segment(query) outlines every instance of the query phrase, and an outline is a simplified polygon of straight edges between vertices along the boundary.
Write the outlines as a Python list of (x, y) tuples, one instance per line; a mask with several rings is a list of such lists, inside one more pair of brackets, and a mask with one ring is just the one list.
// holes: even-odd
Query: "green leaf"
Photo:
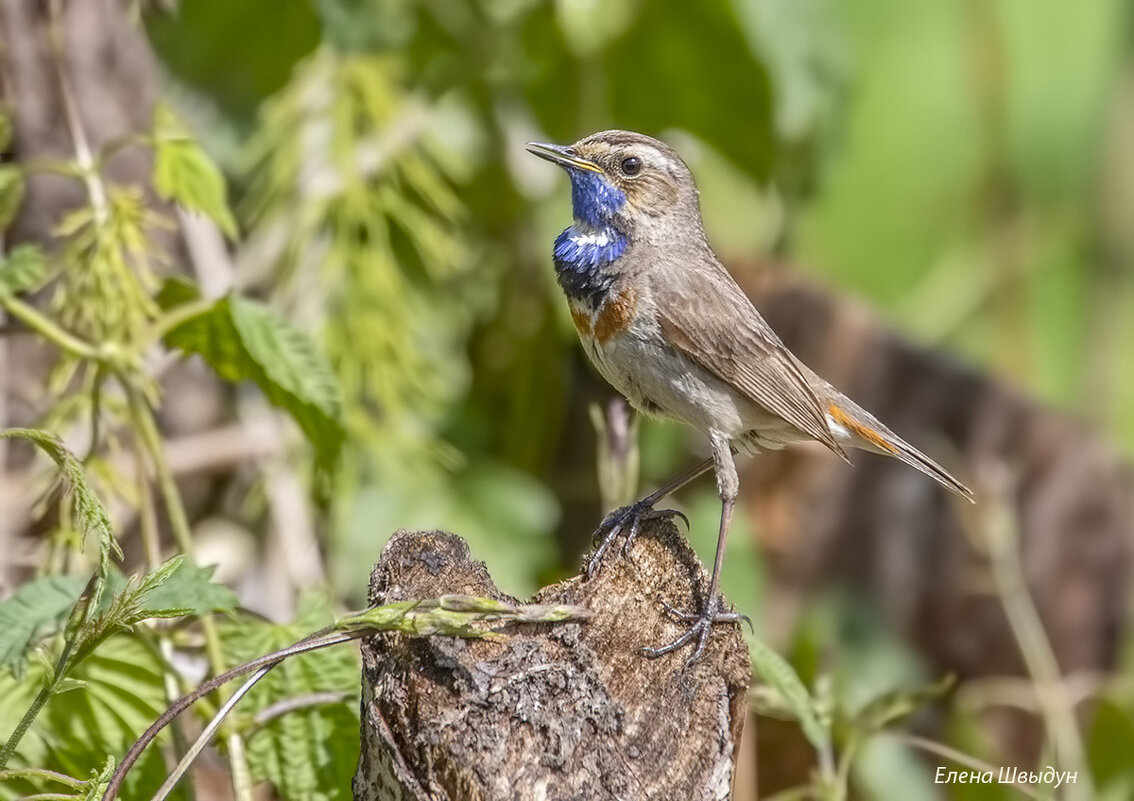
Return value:
[[(224, 379), (234, 383), (243, 380), (256, 380), (256, 367), (248, 355), (232, 321), (229, 299), (223, 298), (204, 314), (195, 317), (170, 330), (163, 339), (166, 345), (189, 354), (199, 355)], [(195, 288), (183, 281), (167, 280), (158, 295), (158, 301), (162, 308), (171, 309), (200, 297)]]
[(18, 671), (30, 647), (41, 637), (54, 633), (62, 628), (86, 582), (79, 577), (55, 575), (36, 579), (20, 587), (11, 597), (0, 603), (0, 667)]
[(22, 244), (12, 249), (0, 263), (0, 296), (11, 295), (36, 289), (42, 284), (47, 272), (47, 264), (44, 254), (38, 245)]
[(339, 419), (341, 404), (336, 376), (311, 338), (263, 305), (233, 296), (230, 302), (233, 322), (250, 357), (262, 369), (268, 380), (261, 385), (271, 402), (289, 411), (317, 448), (326, 442), (336, 453), (341, 443), (342, 431)]
[[(73, 776), (89, 775), (104, 768), (107, 755), (122, 754), (168, 705), (161, 660), (156, 652), (131, 635), (113, 638), (75, 670), (74, 677), (85, 683), (85, 689), (53, 696), (35, 726), (51, 745), (51, 754), (46, 765)], [(166, 776), (165, 764), (160, 748), (150, 748), (126, 778), (121, 798), (149, 798)]]
[(25, 194), (26, 184), (24, 173), (20, 167), (10, 164), (0, 164), (0, 231), (7, 229), (15, 218), (18, 213)]
[[(220, 299), (211, 310), (176, 327), (165, 336), (166, 344), (190, 354), (199, 354), (223, 378), (229, 381), (253, 380), (271, 402), (289, 413), (314, 447), (321, 463), (331, 465), (337, 459), (344, 437), (341, 415), (341, 402), (335, 375), (311, 338), (263, 304), (234, 296)], [(168, 292), (184, 298), (185, 287), (173, 287)]]
[(201, 296), (198, 288), (195, 283), (183, 276), (178, 275), (166, 278), (155, 297), (155, 301), (162, 311), (168, 311), (178, 306), (199, 300)]
[[(257, 779), (270, 781), (285, 801), (344, 801), (351, 797), (351, 779), (356, 768), (359, 751), (359, 665), (357, 651), (350, 647), (328, 648), (286, 660), (257, 684), (237, 709), (243, 715), (254, 715), (283, 700), (312, 696), (317, 693), (341, 693), (341, 700), (305, 707), (272, 718), (248, 738), (249, 766)], [(234, 665), (285, 646), (332, 622), (321, 600), (311, 594), (303, 600), (299, 619), (291, 625), (274, 625), (256, 621), (244, 621), (221, 630), (227, 660)]]
[(184, 561), (159, 584), (148, 591), (142, 602), (142, 610), (152, 617), (172, 617), (177, 609), (181, 614), (203, 615), (215, 612), (232, 613), (238, 604), (237, 595), (227, 586), (211, 581), (216, 566), (198, 566)]
[(830, 736), (826, 727), (821, 723), (810, 694), (798, 675), (789, 663), (757, 637), (751, 635), (747, 638), (755, 672), (774, 689), (778, 692), (784, 702), (797, 719), (805, 736), (818, 751), (827, 751), (830, 747)]
[[(117, 636), (107, 641), (100, 650), (75, 669), (74, 680), (82, 685), (64, 693), (54, 694), (20, 743), (11, 763), (13, 767), (32, 765), (79, 778), (104, 771), (107, 755), (121, 755), (168, 705), (160, 656), (135, 636)], [(45, 680), (45, 668), (34, 661), (22, 680), (0, 670), (0, 741), (5, 741)], [(127, 777), (122, 798), (149, 798), (165, 777), (165, 764), (160, 748), (150, 748)], [(59, 787), (44, 780), (28, 779), (13, 784), (20, 795), (59, 791)], [(9, 798), (6, 786), (0, 797)], [(177, 795), (184, 799), (183, 789)]]
[(891, 690), (882, 694), (871, 701), (855, 715), (852, 724), (856, 729), (867, 733), (871, 733), (902, 720), (930, 703), (939, 699), (951, 690), (956, 683), (955, 676), (948, 675), (936, 682), (921, 688)]
[(225, 180), (220, 170), (191, 136), (188, 129), (165, 103), (155, 105), (153, 125), (154, 161), (153, 181), (156, 191), (162, 198), (175, 201), (190, 210), (200, 212), (214, 221), (229, 238), (237, 236), (237, 225), (228, 204)]
[(179, 617), (191, 614), (205, 614), (215, 611), (232, 612), (236, 604), (236, 597), (227, 587), (210, 582), (213, 568), (192, 566), (182, 554), (173, 557), (140, 578), (132, 577), (79, 633), (74, 648), (73, 661), (77, 663), (88, 657), (108, 638), (146, 619)]
[(97, 537), (99, 550), (99, 573), (104, 578), (110, 574), (110, 562), (112, 555), (121, 558), (121, 551), (116, 541), (107, 511), (87, 480), (82, 464), (63, 444), (55, 435), (41, 430), (12, 428), (0, 430), (0, 438), (21, 438), (32, 442), (51, 457), (59, 467), (64, 487), (74, 498), (75, 524), (84, 541), (91, 535)]
[(90, 778), (80, 801), (96, 801), (102, 797), (109, 786), (115, 767), (115, 761), (113, 757), (107, 757), (106, 762), (101, 770), (92, 770)]

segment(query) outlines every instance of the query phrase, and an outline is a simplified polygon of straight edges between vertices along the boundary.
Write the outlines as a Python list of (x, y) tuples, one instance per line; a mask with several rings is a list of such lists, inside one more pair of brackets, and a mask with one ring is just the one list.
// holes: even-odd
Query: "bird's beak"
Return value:
[(529, 142), (526, 146), (527, 151), (539, 157), (569, 169), (574, 168), (602, 174), (603, 170), (594, 162), (578, 157), (570, 147), (543, 143)]

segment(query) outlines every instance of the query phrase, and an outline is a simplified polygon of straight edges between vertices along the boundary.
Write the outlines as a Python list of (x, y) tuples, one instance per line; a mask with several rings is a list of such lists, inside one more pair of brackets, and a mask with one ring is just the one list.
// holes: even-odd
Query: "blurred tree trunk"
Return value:
[[(642, 656), (640, 648), (670, 641), (684, 630), (664, 609), (663, 601), (682, 609), (694, 609), (708, 588), (708, 576), (687, 543), (671, 523), (648, 524), (625, 557), (617, 549), (595, 580), (576, 577), (542, 590), (533, 603), (584, 605), (593, 613), (587, 622), (510, 629), (502, 641), (380, 636), (363, 643), (362, 753), (353, 788), (358, 801), (532, 799), (728, 799), (745, 718), (751, 670), (746, 646), (736, 625), (716, 625), (704, 656), (687, 669), (688, 648), (655, 660)], [(457, 593), (502, 598), (482, 563), (471, 561), (466, 543), (449, 533), (399, 533), (388, 543), (372, 576), (371, 604)]]

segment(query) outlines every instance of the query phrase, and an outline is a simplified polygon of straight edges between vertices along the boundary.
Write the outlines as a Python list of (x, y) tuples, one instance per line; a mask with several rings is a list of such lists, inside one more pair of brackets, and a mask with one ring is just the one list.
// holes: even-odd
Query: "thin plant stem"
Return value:
[(72, 610), (65, 628), (63, 648), (54, 666), (50, 681), (46, 682), (20, 720), (0, 752), (0, 771), (2, 771), (36, 718), (68, 671), (79, 628), (86, 623), (95, 611), (92, 599), (98, 594), (99, 586), (103, 579), (96, 573), (89, 581)]
[[(139, 522), (146, 558), (147, 570), (152, 571), (158, 567), (161, 561), (161, 551), (152, 490), (143, 445), (139, 437), (134, 437), (135, 466), (139, 496)], [(157, 635), (157, 646), (161, 657), (163, 681), (167, 701), (172, 704), (181, 694), (178, 679), (172, 667), (174, 647), (168, 633), (158, 630)], [(189, 746), (180, 719), (171, 724), (173, 754), (183, 755)], [(195, 795), (191, 784), (188, 788), (191, 800)]]
[(63, 0), (50, 0), (48, 38), (56, 70), (64, 116), (74, 147), (77, 163), (82, 173), (97, 223), (102, 224), (109, 218), (109, 205), (107, 191), (98, 170), (98, 166), (86, 135), (67, 71), (65, 60), (65, 46), (61, 23)]
[[(128, 397), (132, 417), (156, 474), (160, 492), (175, 539), (181, 552), (192, 560), (194, 551), (191, 528), (172, 471), (166, 458), (164, 447), (153, 413), (139, 388), (126, 377), (120, 377), (121, 383)], [(242, 734), (226, 724), (222, 734), (229, 753), (234, 794), (237, 801), (252, 801), (252, 779), (246, 756)], [(200, 620), (206, 643), (206, 654), (213, 673), (219, 675), (227, 672), (219, 634), (214, 618), (205, 614)]]
[(85, 789), (86, 782), (62, 773), (41, 768), (17, 768), (0, 771), (0, 782), (21, 778), (33, 778), (56, 782), (77, 790)]
[(1054, 751), (1063, 768), (1073, 768), (1082, 776), (1082, 781), (1068, 786), (1067, 792), (1074, 798), (1093, 799), (1094, 793), (1085, 755), (1086, 751), (1071, 702), (1066, 693), (1058, 663), (1026, 584), (1018, 548), (1019, 534), (1013, 511), (1007, 500), (1007, 492), (1001, 492), (989, 515), (987, 537), (995, 586), (1028, 671), (1034, 682), (1036, 695)]
[(158, 341), (171, 331), (183, 324), (207, 313), (217, 304), (216, 298), (201, 298), (175, 307), (158, 318), (151, 326), (147, 336), (142, 338), (142, 342), (149, 343)]
[[(899, 733), (899, 738), (911, 746), (943, 758), (962, 766), (981, 773), (997, 773), (998, 768), (980, 759), (960, 751), (947, 745), (911, 733)], [(1041, 798), (1030, 785), (1012, 781), (1010, 785), (1023, 794), (1036, 801), (1041, 801)]]
[(206, 746), (233, 708), (256, 684), (262, 678), (274, 668), (274, 663), (258, 669), (248, 680), (229, 697), (205, 727), (201, 733), (154, 795), (150, 801), (164, 801), (169, 795), (200, 753)]
[(252, 726), (257, 730), (265, 726), (274, 719), (295, 711), (323, 705), (340, 703), (349, 697), (350, 693), (339, 691), (323, 691), (290, 698), (286, 698), (263, 709), (255, 715), (252, 721)]
[(0, 303), (11, 316), (21, 321), (34, 331), (65, 351), (76, 357), (98, 361), (105, 360), (107, 354), (95, 346), (68, 332), (33, 307), (11, 296), (0, 295)]
[(312, 634), (291, 646), (245, 663), (208, 680), (195, 690), (180, 699), (174, 704), (145, 731), (123, 757), (100, 801), (113, 801), (128, 772), (148, 746), (157, 736), (167, 723), (207, 694), (217, 689), (233, 679), (257, 669), (272, 667), (290, 656), (345, 642), (358, 637), (365, 636), (368, 632), (364, 629), (348, 632), (336, 632), (332, 626)]

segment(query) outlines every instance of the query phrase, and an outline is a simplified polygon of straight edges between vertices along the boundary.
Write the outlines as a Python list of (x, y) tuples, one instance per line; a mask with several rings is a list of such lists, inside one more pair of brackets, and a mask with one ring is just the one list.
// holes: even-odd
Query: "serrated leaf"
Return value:
[(202, 213), (214, 221), (229, 238), (237, 236), (237, 225), (227, 201), (226, 183), (221, 171), (193, 139), (188, 129), (165, 103), (155, 105), (153, 127), (154, 160), (153, 181), (155, 189), (162, 198), (175, 201), (187, 209)]
[(26, 182), (23, 170), (19, 167), (11, 164), (0, 164), (0, 231), (7, 229), (15, 218), (18, 213), (24, 197), (26, 186)]
[(757, 675), (779, 693), (784, 703), (792, 712), (798, 721), (805, 736), (818, 751), (827, 751), (830, 746), (829, 732), (820, 721), (808, 690), (789, 663), (757, 637), (749, 635), (748, 640), (753, 667)]
[(197, 567), (187, 563), (184, 556), (178, 555), (141, 577), (133, 577), (115, 593), (108, 604), (80, 631), (74, 647), (73, 661), (77, 663), (88, 657), (108, 638), (146, 619), (179, 617), (191, 614), (207, 614), (213, 611), (230, 611), (236, 606), (236, 597), (228, 588), (211, 582), (213, 567)]
[[(343, 801), (351, 797), (351, 778), (357, 766), (359, 747), (359, 663), (356, 649), (333, 647), (288, 659), (261, 680), (242, 702), (239, 711), (249, 717), (283, 700), (329, 692), (342, 693), (342, 700), (299, 709), (273, 718), (248, 738), (248, 763), (255, 777), (272, 783), (285, 801)], [(226, 657), (233, 665), (285, 646), (332, 621), (323, 604), (310, 594), (303, 600), (298, 621), (287, 625), (275, 625), (257, 621), (243, 621), (222, 631)]]
[[(173, 329), (165, 337), (166, 344), (187, 353), (200, 355), (223, 378), (229, 381), (253, 380), (272, 403), (289, 413), (314, 447), (321, 463), (331, 465), (340, 452), (344, 434), (341, 419), (341, 402), (335, 375), (311, 338), (263, 304), (231, 295), (217, 302), (211, 310)], [(168, 290), (184, 298), (185, 287)]]
[[(210, 311), (185, 322), (168, 332), (164, 339), (166, 345), (189, 354), (199, 355), (224, 379), (234, 383), (243, 380), (255, 380), (255, 366), (251, 361), (232, 322), (228, 298), (218, 301)], [(163, 308), (172, 308), (199, 297), (195, 288), (180, 282), (166, 281), (159, 293), (159, 301)]]
[(107, 757), (106, 762), (101, 770), (92, 770), (90, 778), (81, 797), (81, 801), (95, 801), (103, 796), (109, 785), (115, 769), (115, 761), (113, 757)]
[[(99, 650), (75, 670), (74, 678), (85, 683), (85, 689), (52, 697), (35, 725), (50, 745), (51, 753), (47, 761), (48, 766), (73, 776), (84, 776), (103, 769), (107, 754), (122, 754), (168, 705), (160, 656), (134, 636), (118, 636), (107, 641)], [(128, 775), (120, 798), (148, 798), (164, 779), (166, 771), (161, 749), (152, 746)]]
[(11, 295), (36, 289), (41, 285), (47, 273), (47, 264), (44, 254), (38, 246), (30, 244), (23, 244), (12, 249), (0, 263), (0, 296)]
[[(122, 754), (168, 705), (160, 656), (134, 636), (120, 636), (109, 639), (98, 652), (76, 669), (71, 681), (82, 684), (69, 693), (53, 694), (12, 757), (12, 767), (31, 765), (75, 777), (102, 775), (107, 755)], [(22, 681), (0, 670), (0, 743), (6, 740), (44, 682), (43, 667), (33, 662)], [(165, 777), (165, 764), (160, 748), (150, 747), (128, 776), (121, 798), (149, 798)], [(22, 780), (11, 785), (21, 796), (40, 792), (58, 792), (58, 785), (34, 780)], [(177, 789), (176, 797), (185, 798), (184, 789)]]
[(177, 616), (173, 613), (203, 615), (215, 612), (230, 613), (234, 611), (238, 603), (237, 595), (227, 586), (211, 581), (216, 566), (198, 566), (184, 562), (159, 585), (152, 589), (144, 598), (143, 610), (153, 617)]
[(260, 385), (272, 402), (290, 413), (313, 444), (332, 462), (342, 445), (341, 403), (336, 376), (311, 338), (263, 305), (233, 296), (230, 304), (233, 322), (249, 355), (268, 379)]
[(21, 438), (32, 442), (51, 457), (59, 467), (65, 490), (74, 497), (75, 524), (84, 541), (91, 535), (97, 537), (99, 550), (99, 573), (104, 578), (110, 574), (110, 561), (112, 556), (121, 557), (121, 552), (115, 538), (107, 511), (87, 480), (82, 464), (63, 444), (55, 435), (41, 430), (12, 428), (0, 430), (0, 438)]
[(0, 667), (18, 671), (29, 649), (39, 637), (51, 634), (61, 629), (86, 582), (79, 577), (54, 575), (36, 579), (20, 587), (11, 597), (0, 603)]

